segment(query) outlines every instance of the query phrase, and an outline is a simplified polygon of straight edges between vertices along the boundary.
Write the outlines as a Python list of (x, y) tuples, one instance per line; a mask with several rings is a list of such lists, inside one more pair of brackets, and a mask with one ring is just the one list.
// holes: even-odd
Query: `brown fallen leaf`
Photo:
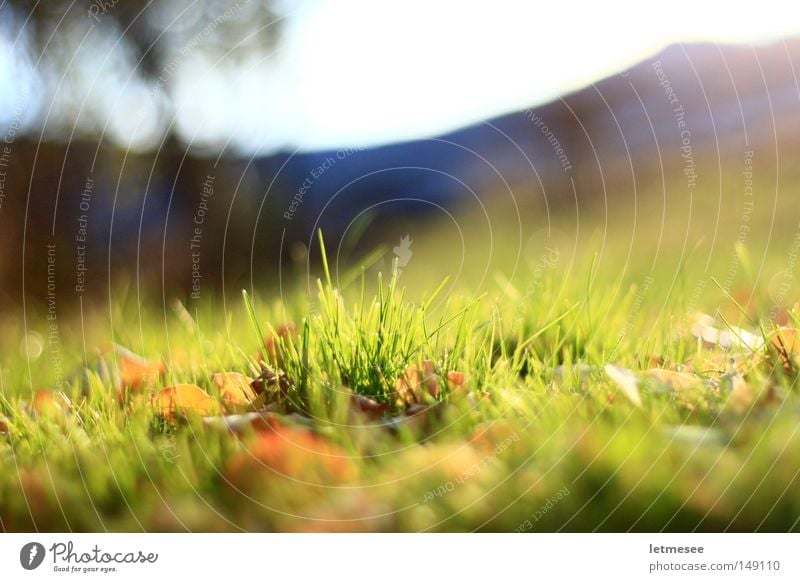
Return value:
[(120, 381), (123, 390), (127, 389), (138, 391), (147, 386), (155, 386), (158, 382), (166, 373), (166, 366), (160, 362), (151, 362), (123, 347), (116, 345), (113, 347), (116, 357), (120, 375)]
[(362, 414), (371, 420), (375, 420), (379, 419), (387, 414), (392, 410), (388, 403), (380, 403), (366, 396), (355, 394), (351, 394), (350, 399), (350, 409), (357, 413)]
[(771, 343), (778, 355), (779, 359), (785, 370), (789, 371), (797, 368), (798, 362), (798, 356), (800, 356), (800, 338), (798, 338), (798, 330), (790, 327), (778, 327), (773, 334)]
[(220, 372), (212, 375), (212, 381), (217, 388), (224, 404), (229, 408), (246, 408), (250, 407), (257, 397), (251, 385), (252, 381), (241, 373), (233, 372)]
[(395, 391), (398, 405), (421, 403), (425, 402), (429, 400), (428, 396), (435, 398), (440, 394), (440, 382), (439, 377), (435, 374), (433, 362), (430, 360), (423, 360), (421, 369), (417, 364), (409, 365), (403, 375), (398, 378), (395, 382)]
[(292, 387), (292, 383), (283, 371), (274, 371), (267, 363), (262, 363), (262, 373), (259, 377), (252, 381), (250, 385), (260, 404), (270, 404), (285, 401), (289, 391)]
[(155, 409), (157, 414), (173, 421), (179, 415), (196, 414), (200, 416), (210, 416), (218, 414), (220, 410), (220, 404), (201, 388), (192, 384), (179, 384), (162, 389), (150, 399), (149, 405)]
[(447, 383), (448, 389), (452, 392), (463, 390), (466, 386), (466, 378), (463, 372), (451, 371), (447, 373)]
[(435, 398), (439, 396), (440, 392), (440, 380), (435, 371), (434, 365), (432, 361), (427, 359), (422, 361), (422, 378), (424, 386), (428, 393)]

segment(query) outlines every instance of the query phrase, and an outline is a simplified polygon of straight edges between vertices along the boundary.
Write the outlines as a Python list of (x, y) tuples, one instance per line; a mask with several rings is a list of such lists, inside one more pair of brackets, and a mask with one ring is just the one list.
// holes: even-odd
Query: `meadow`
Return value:
[(50, 341), (46, 312), (6, 323), (1, 345), (0, 529), (14, 531), (798, 531), (800, 458), (797, 325), (796, 222), (790, 207), (763, 201), (744, 217), (742, 203), (652, 196), (637, 205), (617, 202), (576, 213), (567, 210), (517, 231), (506, 208), (488, 234), (481, 218), (464, 216), (459, 224), (467, 235), (466, 266), (454, 273), (442, 264), (442, 235), (433, 224), (414, 241), (411, 260), (378, 248), (342, 265), (319, 238), (310, 272), (276, 287), (225, 290), (197, 302), (169, 298), (142, 302), (134, 286), (119, 289), (107, 307), (59, 317), (57, 340)]

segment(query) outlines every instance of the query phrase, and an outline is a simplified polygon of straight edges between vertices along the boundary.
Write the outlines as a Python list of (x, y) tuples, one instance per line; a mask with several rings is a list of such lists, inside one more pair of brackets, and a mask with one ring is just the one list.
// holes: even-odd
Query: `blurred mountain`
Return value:
[[(325, 209), (325, 220), (340, 225), (352, 218), (352, 211), (386, 199), (418, 197), (444, 204), (468, 202), (472, 196), (482, 199), (510, 192), (521, 201), (573, 197), (572, 181), (579, 197), (597, 197), (612, 185), (617, 197), (622, 190), (640, 189), (664, 173), (685, 168), (693, 160), (696, 173), (720, 173), (716, 157), (740, 159), (746, 149), (756, 150), (760, 163), (775, 164), (777, 152), (790, 152), (800, 128), (800, 88), (796, 74), (800, 61), (800, 39), (756, 47), (702, 44), (673, 46), (628, 70), (549, 104), (496, 118), (444, 136), (358, 152), (335, 164), (314, 182), (303, 212), (315, 217)], [(328, 159), (337, 157), (335, 151), (282, 158), (278, 172), (266, 171), (268, 175), (278, 175), (287, 190), (294, 188)], [(781, 165), (793, 163), (790, 157), (783, 155)]]
[[(515, 203), (529, 220), (564, 205), (625, 204), (642, 195), (668, 196), (678, 190), (711, 193), (722, 188), (727, 176), (741, 173), (745, 156), (750, 155), (766, 189), (798, 173), (797, 150), (800, 133), (800, 40), (755, 46), (696, 44), (673, 46), (634, 67), (553, 102), (476, 124), (443, 136), (371, 149), (285, 154), (251, 160), (198, 157), (174, 144), (157, 154), (127, 154), (106, 143), (40, 144), (20, 139), (14, 145), (14, 167), (8, 170), (0, 216), (4, 248), (11, 249), (2, 265), (3, 299), (19, 307), (23, 269), (27, 290), (44, 306), (47, 286), (46, 245), (55, 240), (59, 249), (58, 273), (64, 302), (75, 298), (78, 222), (85, 213), (89, 240), (87, 292), (107, 297), (109, 282), (121, 277), (170, 294), (191, 294), (193, 275), (201, 274), (204, 290), (261, 277), (272, 282), (282, 260), (301, 260), (303, 248), (321, 227), (332, 245), (353, 236), (367, 245), (376, 239), (396, 245), (405, 221), (420, 221), (438, 213), (476, 210), (488, 203)], [(93, 181), (90, 206), (82, 211), (79, 203), (89, 176)], [(536, 71), (520, 71), (536, 82)]]

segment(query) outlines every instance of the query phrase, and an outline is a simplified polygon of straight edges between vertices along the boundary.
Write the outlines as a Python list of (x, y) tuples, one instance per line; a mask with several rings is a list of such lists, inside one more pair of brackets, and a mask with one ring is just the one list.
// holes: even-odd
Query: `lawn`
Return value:
[[(45, 313), (6, 325), (2, 362), (0, 528), (7, 531), (793, 531), (800, 529), (800, 444), (797, 384), (800, 342), (794, 343), (800, 315), (762, 272), (791, 266), (791, 237), (739, 240), (737, 227), (723, 220), (715, 253), (697, 253), (700, 244), (674, 215), (665, 236), (661, 217), (642, 208), (640, 222), (590, 223), (560, 248), (534, 237), (528, 246), (495, 237), (496, 248), (522, 248), (522, 261), (503, 253), (487, 279), (480, 268), (454, 282), (430, 266), (437, 240), (414, 242), (414, 261), (402, 270), (385, 257), (382, 266), (369, 255), (337, 270), (318, 248), (313, 277), (282, 289), (228, 290), (200, 303), (168, 299), (142, 308), (135, 289), (120, 290), (109, 308), (88, 309), (80, 317), (60, 314), (54, 340)], [(795, 287), (793, 270), (786, 277), (785, 296)]]

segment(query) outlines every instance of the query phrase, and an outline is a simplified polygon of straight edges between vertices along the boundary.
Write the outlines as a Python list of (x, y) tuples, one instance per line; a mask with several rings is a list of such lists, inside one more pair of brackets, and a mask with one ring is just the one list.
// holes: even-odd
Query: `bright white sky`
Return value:
[[(544, 102), (632, 65), (669, 44), (683, 41), (758, 42), (800, 33), (800, 3), (796, 0), (665, 1), (607, 0), (597, 2), (496, 0), (478, 2), (459, 0), (308, 0), (288, 12), (284, 41), (275, 55), (255, 59), (237, 69), (215, 67), (200, 57), (188, 57), (175, 77), (175, 100), (167, 117), (186, 141), (218, 147), (228, 142), (241, 151), (268, 153), (277, 149), (317, 149), (372, 145), (438, 134), (483, 119)], [(164, 126), (142, 87), (130, 86), (109, 105), (110, 122), (106, 130), (125, 145), (144, 149), (158, 142)], [(0, 77), (14, 64), (0, 52)], [(0, 91), (0, 105), (12, 102), (7, 95)]]
[(290, 124), (300, 130), (292, 140), (304, 148), (332, 147), (342, 143), (359, 145), (441, 132), (478, 120), (544, 102), (626, 68), (673, 42), (696, 40), (744, 42), (800, 32), (800, 2), (670, 0), (662, 3), (643, 0), (605, 0), (592, 2), (495, 0), (487, 2), (412, 0), (339, 0), (316, 2), (292, 23), (289, 49), (301, 72), (291, 85), (297, 116)]

